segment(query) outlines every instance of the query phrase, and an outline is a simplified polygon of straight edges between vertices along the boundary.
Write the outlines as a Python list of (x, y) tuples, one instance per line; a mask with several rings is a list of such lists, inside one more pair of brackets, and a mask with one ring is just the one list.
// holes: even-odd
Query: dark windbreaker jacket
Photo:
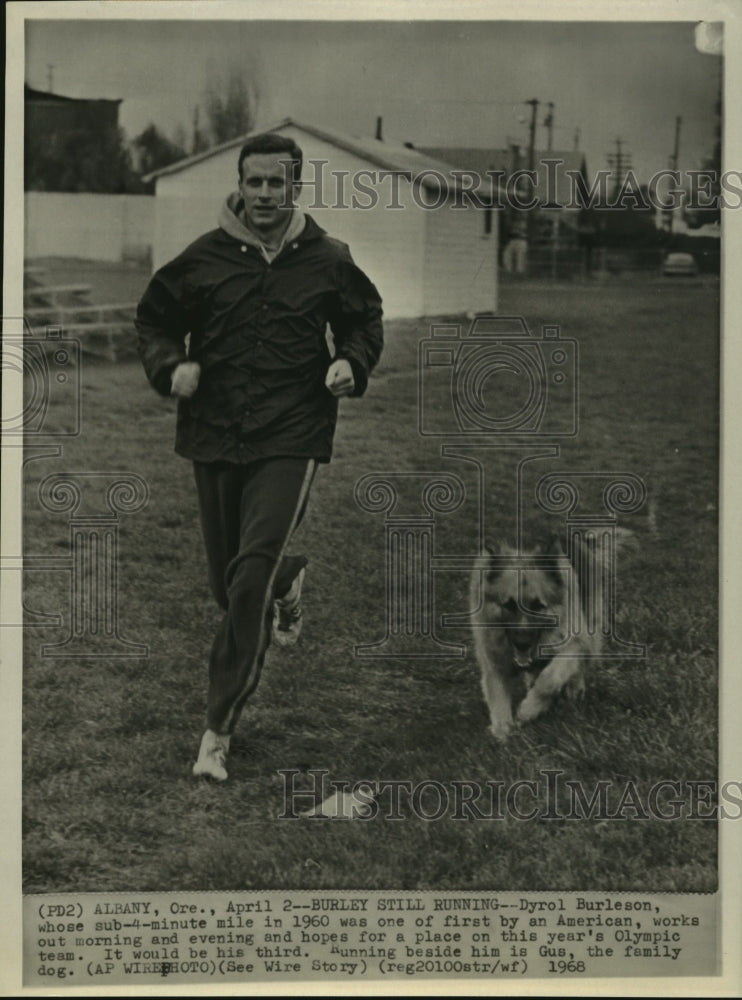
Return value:
[[(139, 305), (136, 320), (139, 352), (149, 381), (160, 394), (168, 396), (173, 367), (188, 359), (201, 364), (200, 384), (192, 398), (178, 402), (175, 451), (195, 461), (245, 463), (268, 457), (306, 457), (329, 462), (339, 402), (323, 384), (331, 358), (326, 336), (328, 323), (334, 337), (335, 357), (348, 359), (353, 371), (356, 397), (362, 395), (383, 347), (381, 300), (375, 286), (354, 263), (346, 245), (328, 236), (308, 215), (302, 231), (269, 264), (236, 215), (240, 205), (231, 197), (220, 218), (220, 228), (206, 233), (154, 274)], [(186, 354), (185, 337), (191, 333)]]

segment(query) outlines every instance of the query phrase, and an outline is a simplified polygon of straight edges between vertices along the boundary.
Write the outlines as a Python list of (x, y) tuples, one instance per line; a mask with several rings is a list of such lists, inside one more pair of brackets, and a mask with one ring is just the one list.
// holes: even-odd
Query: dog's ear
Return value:
[(486, 579), (490, 582), (494, 582), (498, 577), (500, 573), (500, 569), (496, 564), (497, 557), (502, 553), (502, 545), (499, 540), (487, 538), (483, 545), (483, 554), (486, 558)]
[(484, 542), (483, 549), (484, 553), (493, 556), (501, 555), (502, 548), (501, 543), (496, 539), (487, 538)]
[[(544, 548), (545, 555), (555, 557), (560, 557), (565, 555), (561, 535), (556, 531), (552, 531), (548, 536)], [(556, 565), (552, 565), (545, 570), (547, 576), (556, 584), (561, 587), (565, 584), (564, 569)]]
[(546, 553), (552, 555), (564, 555), (564, 548), (562, 543), (562, 539), (559, 533), (555, 531), (552, 531), (549, 537), (546, 548)]

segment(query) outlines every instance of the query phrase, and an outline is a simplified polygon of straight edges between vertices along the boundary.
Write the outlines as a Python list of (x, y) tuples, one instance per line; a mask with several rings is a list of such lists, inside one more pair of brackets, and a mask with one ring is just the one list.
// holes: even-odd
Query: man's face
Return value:
[(292, 182), (291, 167), (287, 153), (267, 153), (265, 154), (250, 154), (242, 161), (241, 176), (239, 187), (245, 206), (245, 212), (249, 227), (255, 230), (264, 238), (279, 232), (287, 225), (294, 201), (301, 186)]

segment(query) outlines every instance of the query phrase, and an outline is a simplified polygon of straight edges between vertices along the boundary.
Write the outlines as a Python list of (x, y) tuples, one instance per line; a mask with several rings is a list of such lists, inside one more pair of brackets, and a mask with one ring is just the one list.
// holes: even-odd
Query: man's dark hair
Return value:
[(273, 132), (269, 132), (252, 136), (241, 148), (238, 160), (238, 170), (240, 179), (242, 179), (242, 165), (245, 158), (251, 154), (286, 153), (286, 159), (292, 161), (292, 176), (294, 182), (299, 182), (301, 175), (303, 155), (301, 148), (289, 137)]

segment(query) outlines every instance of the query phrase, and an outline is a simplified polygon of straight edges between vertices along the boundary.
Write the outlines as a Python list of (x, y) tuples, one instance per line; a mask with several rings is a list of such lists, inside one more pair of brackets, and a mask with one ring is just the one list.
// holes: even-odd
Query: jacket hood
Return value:
[[(240, 193), (235, 191), (228, 196), (222, 205), (219, 213), (218, 224), (221, 229), (234, 238), (263, 250), (264, 245), (257, 236), (248, 229), (241, 216), (244, 203)], [(284, 244), (298, 237), (304, 230), (309, 219), (301, 210), (295, 207), (288, 225), (278, 249), (282, 248)]]

